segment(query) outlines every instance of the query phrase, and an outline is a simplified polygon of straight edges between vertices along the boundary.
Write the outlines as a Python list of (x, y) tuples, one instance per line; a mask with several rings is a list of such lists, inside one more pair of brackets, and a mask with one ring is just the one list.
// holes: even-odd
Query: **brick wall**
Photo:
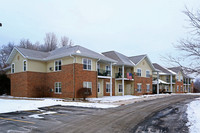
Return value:
[(27, 86), (27, 72), (22, 72), (20, 73), (10, 74), (11, 84), (11, 95), (13, 96), (22, 97), (27, 96), (28, 93), (27, 92), (28, 87)]
[[(139, 95), (148, 94), (152, 94), (153, 93), (152, 84), (152, 77), (148, 78), (144, 77), (138, 77), (134, 72), (134, 95)], [(137, 92), (137, 84), (140, 83), (141, 83), (141, 92)], [(146, 91), (147, 85), (145, 84), (150, 84), (150, 92), (148, 92)]]
[[(102, 95), (106, 96), (110, 96), (110, 93), (107, 93), (106, 90), (106, 82), (109, 82), (110, 84), (110, 79), (103, 79), (103, 90), (104, 88), (103, 92), (104, 94)], [(112, 78), (112, 96), (115, 96), (115, 78)]]
[(75, 64), (75, 93), (76, 91), (75, 96), (77, 98), (81, 97), (80, 96), (78, 93), (78, 92), (82, 87), (83, 89), (83, 84), (84, 80), (86, 82), (92, 82), (92, 95), (88, 97), (97, 97), (97, 71), (83, 70), (83, 66), (84, 65), (75, 63), (74, 66)]
[[(175, 92), (178, 93), (183, 93), (184, 85), (183, 87), (183, 82), (180, 82), (176, 81), (175, 88)], [(179, 87), (178, 92), (177, 89), (177, 84)], [(182, 89), (181, 91), (181, 87), (182, 85)]]

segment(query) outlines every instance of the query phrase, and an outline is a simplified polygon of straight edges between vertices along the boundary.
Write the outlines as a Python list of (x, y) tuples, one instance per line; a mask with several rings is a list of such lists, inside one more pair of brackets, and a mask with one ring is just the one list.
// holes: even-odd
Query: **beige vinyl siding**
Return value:
[[(61, 60), (63, 66), (64, 65), (73, 64), (73, 58), (71, 57), (64, 57), (64, 58), (53, 60), (47, 62), (46, 65), (47, 63), (46, 68), (47, 72), (54, 72), (54, 68), (55, 69), (54, 66), (54, 62), (57, 60)], [(53, 71), (50, 70), (50, 66), (51, 67), (53, 68)], [(62, 68), (61, 67), (61, 69), (62, 69)]]
[(96, 71), (96, 64), (97, 60), (96, 59), (92, 59), (87, 57), (84, 57), (76, 56), (76, 63), (83, 64), (82, 61), (82, 59), (85, 59), (83, 58), (87, 59), (91, 59), (92, 61), (92, 71)]
[[(15, 73), (22, 72), (23, 72), (23, 61), (26, 59), (24, 58), (23, 57), (20, 53), (17, 52), (17, 53), (14, 58), (11, 64), (14, 63), (15, 65)], [(28, 64), (28, 61), (27, 62)]]
[(27, 63), (28, 66), (27, 71), (40, 72), (47, 72), (46, 66), (46, 62), (37, 61), (33, 60), (28, 60)]
[(152, 70), (150, 66), (147, 61), (147, 58), (146, 58), (140, 62), (135, 68), (134, 66), (134, 72), (137, 73), (137, 69), (141, 69), (142, 74), (141, 77), (146, 77), (146, 70), (149, 70), (150, 71), (150, 75), (152, 75)]

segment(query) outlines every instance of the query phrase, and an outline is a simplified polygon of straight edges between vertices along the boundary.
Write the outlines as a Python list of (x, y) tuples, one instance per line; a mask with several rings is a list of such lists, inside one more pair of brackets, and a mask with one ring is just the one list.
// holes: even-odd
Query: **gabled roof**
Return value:
[(189, 78), (194, 79), (186, 74), (185, 73), (181, 67), (179, 66), (180, 67), (175, 67), (167, 68), (173, 71), (177, 74), (180, 72), (182, 72), (184, 78)]
[(45, 61), (57, 59), (69, 56), (74, 55), (82, 56), (100, 60), (110, 62), (116, 62), (116, 61), (107, 57), (103, 55), (88, 49), (78, 45), (74, 45), (76, 46), (67, 46), (59, 48), (49, 52), (44, 52), (33, 50), (23, 48), (15, 47), (12, 51), (7, 61), (7, 62), (9, 65), (12, 61), (17, 52), (18, 52), (25, 58), (34, 60)]
[(114, 51), (110, 51), (106, 52), (103, 52), (102, 54), (112, 59), (117, 61), (118, 62), (114, 65), (121, 65), (130, 66), (134, 66), (135, 64), (126, 56), (118, 52)]
[(147, 62), (148, 62), (150, 66), (153, 71), (159, 71), (157, 70), (156, 70), (152, 64), (152, 63), (147, 55), (137, 55), (139, 56), (134, 56), (128, 57), (135, 65), (136, 67), (143, 59), (147, 58)]
[(128, 58), (133, 62), (133, 63), (137, 65), (142, 59), (143, 59), (148, 55), (139, 55), (137, 56), (132, 56)]
[(160, 71), (160, 74), (167, 75), (172, 75), (170, 74), (175, 75), (176, 75), (176, 73), (164, 67), (163, 67), (160, 65), (156, 63), (153, 63), (154, 68)]
[(171, 70), (177, 74), (178, 74), (179, 71), (182, 71), (182, 68), (180, 67), (172, 67), (167, 69)]

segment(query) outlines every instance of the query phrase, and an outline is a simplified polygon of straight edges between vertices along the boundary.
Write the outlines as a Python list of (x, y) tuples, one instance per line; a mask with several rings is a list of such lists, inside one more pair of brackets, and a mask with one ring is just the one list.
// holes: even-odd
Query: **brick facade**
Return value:
[[(152, 77), (149, 78), (145, 77), (141, 77), (137, 76), (134, 72), (134, 95), (139, 95), (148, 94), (152, 94), (153, 93), (152, 84)], [(140, 83), (141, 83), (141, 92), (138, 92), (137, 89), (137, 84)], [(148, 93), (146, 89), (147, 89), (147, 84), (151, 85), (150, 86), (150, 90)]]
[[(28, 72), (22, 72), (18, 73), (10, 74), (11, 80), (11, 94), (12, 96), (25, 97), (47, 97), (68, 98), (73, 98), (75, 95), (75, 99), (80, 97), (77, 93), (79, 89), (83, 88), (83, 81), (92, 82), (92, 95), (89, 97), (97, 97), (97, 72), (95, 71), (91, 71), (83, 70), (83, 65), (81, 64), (72, 64), (68, 65), (63, 65), (61, 71), (55, 72), (46, 73), (32, 72), (26, 71)], [(59, 94), (55, 93), (55, 82), (61, 82), (61, 92), (63, 92)], [(74, 78), (73, 76), (73, 67), (75, 71)], [(75, 88), (75, 94), (74, 91), (74, 86)], [(75, 79), (73, 83), (73, 78)]]
[[(103, 87), (104, 91), (103, 89), (103, 95), (106, 96), (110, 96), (110, 91), (108, 94), (106, 91), (106, 82), (109, 82), (110, 84), (110, 79), (103, 79)], [(112, 96), (115, 96), (115, 78), (112, 78)]]
[[(184, 88), (183, 82), (176, 81), (175, 88), (175, 92), (178, 93), (185, 93), (183, 92)], [(179, 86), (178, 89), (177, 91), (177, 86)], [(182, 85), (182, 90), (181, 88)]]

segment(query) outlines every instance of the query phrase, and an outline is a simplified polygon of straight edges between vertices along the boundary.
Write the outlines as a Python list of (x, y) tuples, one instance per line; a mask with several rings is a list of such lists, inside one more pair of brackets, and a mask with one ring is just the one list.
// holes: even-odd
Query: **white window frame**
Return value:
[(179, 81), (179, 75), (177, 75), (176, 78), (177, 81)]
[[(110, 65), (106, 65), (105, 68), (106, 73), (108, 71), (109, 72), (108, 75), (111, 75), (111, 69)], [(110, 69), (107, 69), (108, 68)]]
[[(61, 94), (62, 92), (62, 86), (61, 82), (55, 82), (54, 85), (54, 92), (57, 94)], [(57, 84), (60, 84), (60, 86), (58, 85), (57, 87)], [(58, 89), (58, 93), (57, 91)]]
[[(106, 82), (106, 88), (106, 93), (110, 93), (111, 86), (110, 88), (110, 82)], [(109, 88), (107, 89), (107, 88), (109, 84)], [(107, 90), (108, 90), (109, 90), (108, 92)]]
[[(146, 77), (149, 78), (150, 78), (150, 70), (146, 70)], [(147, 76), (147, 72), (149, 72), (149, 76)]]
[[(118, 92), (121, 93), (123, 92), (123, 89), (122, 84), (118, 84)], [(120, 85), (121, 87), (121, 92), (120, 89)]]
[[(27, 71), (27, 67), (28, 69), (27, 65), (28, 66), (27, 64), (27, 60), (23, 60), (23, 70), (24, 72)], [(26, 62), (26, 70), (24, 70), (24, 62)]]
[[(54, 63), (54, 71), (61, 71), (62, 69), (62, 60), (61, 59), (59, 60), (55, 60)], [(61, 61), (61, 69), (60, 70), (56, 70), (56, 68), (58, 66), (59, 69), (59, 65), (58, 65), (56, 66), (56, 62), (59, 61), (57, 62)]]
[(179, 90), (179, 85), (177, 85), (177, 93)]
[(97, 91), (99, 94), (100, 92), (100, 82), (98, 82)]
[[(15, 63), (12, 63), (11, 65), (11, 69), (11, 73), (15, 73), (15, 67)], [(13, 66), (14, 64), (14, 67), (12, 67)], [(12, 72), (12, 70), (13, 70), (13, 71)]]
[[(146, 92), (150, 92), (150, 84), (146, 84)], [(148, 87), (147, 86), (148, 86)], [(148, 88), (149, 87), (149, 88)]]
[[(137, 83), (137, 92), (140, 93), (142, 92), (142, 84), (141, 83)], [(140, 86), (140, 90), (139, 92), (138, 86)]]
[[(83, 86), (84, 88), (88, 88), (91, 89), (91, 93), (92, 93), (92, 82), (86, 81), (83, 82)], [(88, 85), (91, 84), (91, 87)], [(86, 85), (85, 87), (84, 85), (85, 83)]]
[[(84, 58), (82, 58), (83, 70), (88, 70), (92, 70), (92, 59)], [(86, 65), (86, 69), (84, 67), (85, 63), (84, 65), (84, 60), (86, 60), (87, 64)], [(91, 62), (91, 64), (88, 64), (89, 59)], [(91, 69), (89, 69), (89, 67), (87, 66), (91, 65)]]
[[(137, 68), (137, 76), (141, 77), (142, 75), (142, 69), (141, 68)], [(140, 75), (138, 75), (138, 70), (140, 70)]]

